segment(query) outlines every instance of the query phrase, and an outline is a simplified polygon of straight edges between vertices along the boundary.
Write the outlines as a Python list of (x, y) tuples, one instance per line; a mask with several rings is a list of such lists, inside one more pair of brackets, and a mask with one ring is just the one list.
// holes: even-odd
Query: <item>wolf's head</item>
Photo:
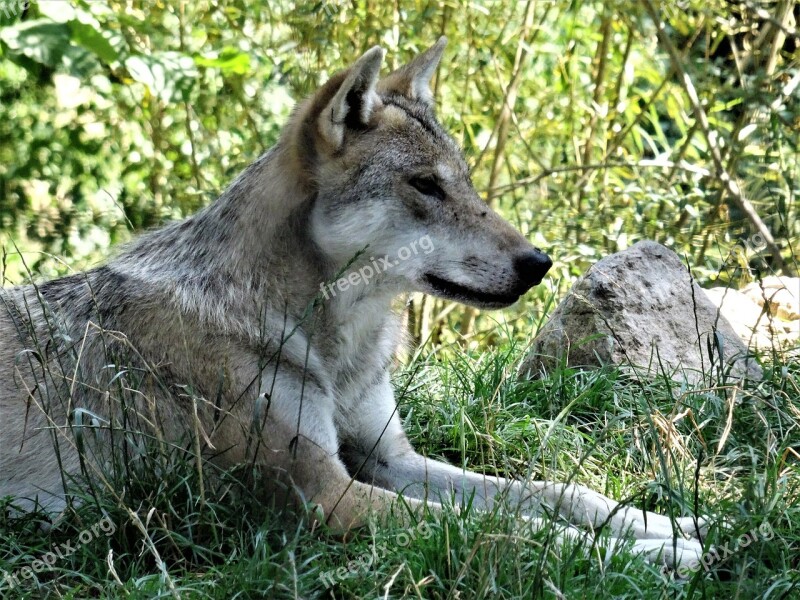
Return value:
[(494, 308), (510, 305), (532, 286), (539, 283), (552, 264), (548, 256), (536, 248), (481, 200), (471, 183), (468, 168), (459, 147), (435, 119), (429, 83), (444, 50), (446, 39), (442, 37), (434, 46), (382, 80), (378, 78), (384, 50), (375, 46), (346, 70), (334, 76), (297, 111), (291, 132), (297, 157), (310, 179), (316, 197), (311, 215), (311, 236), (322, 253), (340, 267), (355, 259), (351, 272), (369, 267), (375, 272), (372, 281), (357, 281), (361, 285), (392, 286), (400, 290), (420, 291), (481, 307)]

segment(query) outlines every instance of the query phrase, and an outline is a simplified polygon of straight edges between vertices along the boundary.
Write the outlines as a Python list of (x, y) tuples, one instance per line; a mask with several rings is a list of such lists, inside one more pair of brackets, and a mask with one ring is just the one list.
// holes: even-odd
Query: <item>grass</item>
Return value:
[[(129, 471), (130, 480), (115, 482), (116, 493), (94, 493), (43, 532), (48, 517), (40, 513), (20, 514), (7, 510), (14, 500), (4, 499), (0, 511), (0, 575), (17, 576), (18, 584), (0, 583), (2, 598), (401, 598), (800, 598), (800, 478), (797, 473), (800, 448), (800, 365), (796, 362), (765, 362), (765, 380), (736, 389), (731, 383), (682, 387), (665, 380), (642, 383), (615, 368), (584, 372), (564, 368), (532, 382), (517, 382), (514, 373), (523, 349), (507, 347), (476, 354), (451, 353), (418, 358), (395, 376), (399, 404), (411, 439), (421, 452), (490, 473), (578, 482), (643, 508), (682, 516), (696, 511), (711, 518), (707, 564), (684, 580), (624, 551), (609, 557), (579, 543), (557, 546), (548, 529), (535, 531), (506, 512), (451, 511), (439, 517), (429, 516), (409, 529), (393, 521), (370, 527), (342, 539), (323, 531), (311, 531), (302, 517), (289, 518), (261, 505), (237, 481), (224, 479), (201, 499), (196, 467), (178, 456)], [(22, 571), (58, 548), (62, 555), (40, 572)]]

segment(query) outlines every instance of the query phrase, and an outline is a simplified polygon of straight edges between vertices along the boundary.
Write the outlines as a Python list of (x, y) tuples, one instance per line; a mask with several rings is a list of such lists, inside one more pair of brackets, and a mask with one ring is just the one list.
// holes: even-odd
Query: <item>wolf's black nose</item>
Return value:
[(534, 249), (519, 256), (514, 259), (514, 266), (520, 279), (526, 283), (528, 287), (538, 284), (553, 264), (548, 255), (538, 249)]

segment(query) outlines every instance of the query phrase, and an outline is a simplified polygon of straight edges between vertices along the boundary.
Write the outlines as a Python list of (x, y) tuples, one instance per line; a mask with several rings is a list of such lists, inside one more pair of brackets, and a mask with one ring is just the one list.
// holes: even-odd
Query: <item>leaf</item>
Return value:
[(75, 18), (76, 14), (76, 9), (66, 2), (48, 2), (38, 2), (37, 5), (38, 10), (41, 16), (46, 17), (54, 22), (61, 23), (65, 23)]
[(105, 37), (91, 25), (75, 20), (69, 22), (69, 27), (71, 31), (71, 38), (73, 42), (89, 51), (99, 58), (102, 62), (109, 64), (118, 60), (119, 56), (117, 52)]
[(53, 68), (61, 64), (63, 56), (70, 46), (70, 31), (67, 25), (43, 19), (18, 24), (14, 26), (5, 28), (0, 33), (0, 38), (6, 45), (11, 53), (26, 57), (37, 63)]
[(71, 75), (80, 79), (84, 79), (101, 70), (101, 66), (96, 56), (84, 48), (70, 44), (62, 56), (63, 71)]
[(758, 128), (758, 124), (752, 123), (742, 128), (739, 133), (737, 140), (741, 141), (745, 139)]
[(138, 55), (127, 58), (124, 63), (127, 70), (135, 81), (145, 84), (152, 93), (168, 103), (180, 100), (187, 100), (198, 73), (192, 58), (177, 52), (162, 52), (149, 55)]
[(250, 72), (251, 68), (250, 58), (249, 54), (240, 51), (232, 47), (226, 47), (220, 52), (218, 57), (202, 56), (197, 55), (194, 58), (195, 63), (199, 66), (214, 68), (221, 70), (225, 74), (231, 74), (244, 75)]
[[(48, 19), (40, 19), (5, 28), (0, 33), (0, 39), (7, 45), (10, 56), (27, 69), (35, 68), (30, 62), (25, 65), (25, 59), (52, 69), (57, 68), (79, 78), (97, 71), (100, 66), (95, 56), (106, 62), (113, 62), (117, 57), (117, 53), (104, 37), (90, 26), (77, 21), (65, 22), (54, 22)], [(70, 43), (74, 40), (77, 44)]]

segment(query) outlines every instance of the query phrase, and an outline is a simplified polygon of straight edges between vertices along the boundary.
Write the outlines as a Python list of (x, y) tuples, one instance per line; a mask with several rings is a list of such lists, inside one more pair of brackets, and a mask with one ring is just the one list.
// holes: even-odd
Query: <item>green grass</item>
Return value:
[[(394, 377), (406, 428), (420, 452), (493, 474), (577, 482), (648, 509), (682, 516), (697, 511), (712, 518), (707, 544), (716, 547), (720, 559), (709, 556), (710, 565), (683, 580), (625, 552), (605, 557), (596, 549), (555, 545), (549, 530), (533, 531), (510, 512), (448, 512), (439, 518), (429, 515), (410, 530), (394, 521), (369, 527), (342, 539), (323, 531), (311, 531), (302, 516), (292, 519), (260, 504), (234, 480), (223, 480), (202, 499), (196, 470), (187, 460), (157, 460), (131, 472), (132, 480), (116, 482), (116, 494), (97, 492), (44, 532), (45, 516), (0, 510), (0, 573), (16, 574), (55, 547), (72, 547), (75, 552), (11, 589), (0, 586), (1, 598), (400, 598), (800, 598), (800, 478), (797, 473), (800, 448), (800, 364), (765, 363), (765, 381), (738, 389), (717, 384), (686, 388), (667, 381), (640, 383), (617, 369), (582, 372), (565, 368), (537, 381), (518, 383), (514, 375), (522, 349), (504, 348), (473, 355), (455, 353), (418, 359)], [(112, 528), (84, 533), (103, 520)]]

